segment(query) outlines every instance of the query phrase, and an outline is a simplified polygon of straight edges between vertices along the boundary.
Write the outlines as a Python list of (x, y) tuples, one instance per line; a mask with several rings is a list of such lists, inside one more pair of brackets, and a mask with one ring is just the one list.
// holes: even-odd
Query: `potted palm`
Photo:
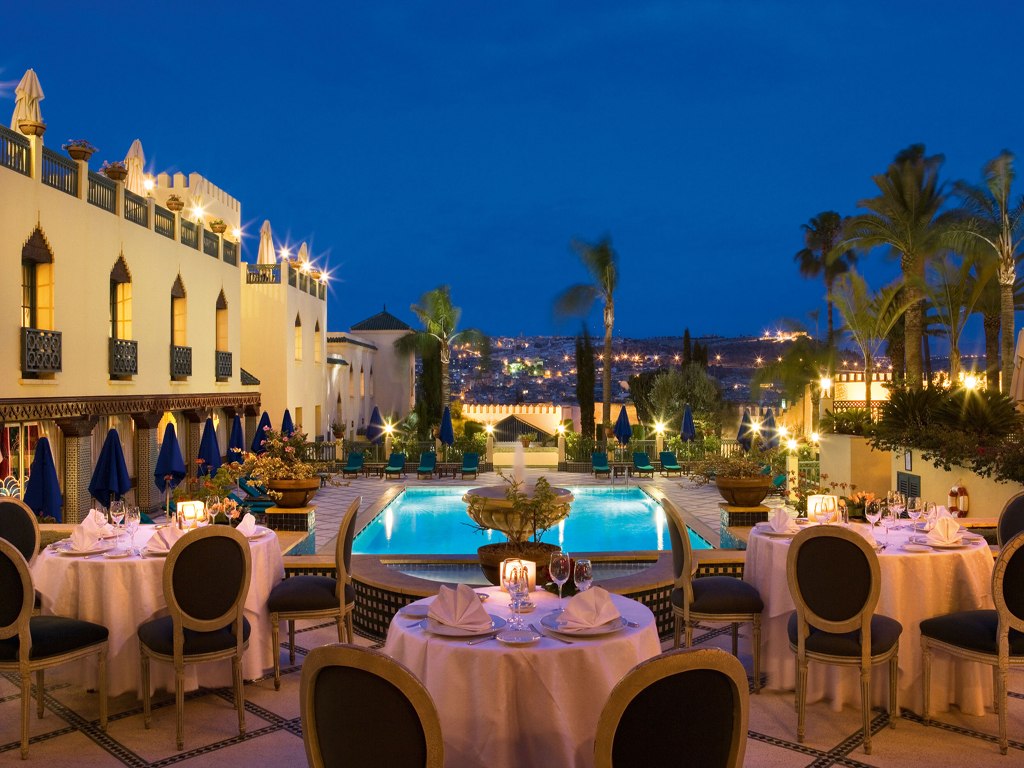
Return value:
[(688, 478), (699, 485), (714, 482), (722, 498), (730, 505), (742, 507), (755, 507), (761, 504), (771, 487), (772, 481), (772, 464), (775, 457), (775, 451), (762, 451), (756, 443), (749, 452), (731, 456), (714, 455), (692, 463)]
[(265, 428), (262, 442), (263, 452), (257, 453), (245, 452), (239, 471), (240, 476), (247, 476), (254, 482), (263, 486), (280, 507), (296, 508), (306, 506), (320, 487), (319, 473), (323, 471), (322, 465), (307, 460), (308, 446), (305, 433), (298, 429), (286, 436), (269, 428)]

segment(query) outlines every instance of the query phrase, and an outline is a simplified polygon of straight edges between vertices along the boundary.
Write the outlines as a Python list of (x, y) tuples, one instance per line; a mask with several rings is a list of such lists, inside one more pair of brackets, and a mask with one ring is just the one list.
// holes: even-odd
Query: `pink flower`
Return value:
[(286, 446), (288, 447), (285, 447), (285, 451), (289, 453), (294, 453), (294, 448), (290, 446)]
[(270, 427), (268, 426), (264, 426), (263, 429), (265, 432), (270, 431)]

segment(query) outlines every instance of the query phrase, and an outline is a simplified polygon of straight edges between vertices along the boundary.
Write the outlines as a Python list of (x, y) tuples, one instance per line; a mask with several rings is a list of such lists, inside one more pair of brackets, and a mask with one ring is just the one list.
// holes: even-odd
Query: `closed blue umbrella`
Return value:
[(241, 462), (243, 459), (243, 453), (245, 449), (242, 423), (240, 417), (237, 413), (234, 417), (229, 438), (227, 455), (229, 462)]
[(752, 445), (753, 435), (752, 420), (748, 409), (744, 409), (744, 411), (737, 435), (737, 441), (744, 451), (749, 451)]
[(261, 454), (266, 451), (263, 443), (265, 436), (265, 431), (272, 428), (271, 422), (268, 413), (264, 410), (258, 424), (251, 446), (251, 452), (257, 454)]
[(154, 470), (155, 485), (164, 492), (175, 487), (184, 479), (186, 472), (183, 458), (180, 449), (173, 424), (167, 424)]
[(384, 430), (385, 426), (378, 407), (374, 406), (369, 423), (366, 428), (366, 438), (373, 444), (379, 444), (384, 435)]
[(36, 444), (35, 453), (30, 469), (30, 474), (23, 500), (37, 515), (53, 517), (58, 523), (62, 521), (62, 498), (57, 474), (48, 439), (42, 436)]
[(291, 435), (295, 431), (291, 415), (289, 409), (286, 409), (283, 416), (281, 430), (282, 436), (287, 437)]
[(621, 445), (625, 446), (632, 437), (632, 430), (625, 406), (622, 406), (614, 428), (613, 434)]
[(765, 419), (762, 424), (761, 431), (764, 436), (764, 444), (767, 449), (773, 449), (778, 447), (780, 440), (773, 411), (769, 408)]
[(112, 499), (119, 498), (131, 489), (131, 481), (127, 468), (119, 436), (117, 430), (112, 428), (108, 432), (96, 463), (89, 485), (90, 494), (104, 505), (108, 505)]
[(442, 444), (449, 446), (453, 445), (454, 441), (454, 433), (450, 408), (446, 406), (443, 412), (438, 437)]
[(215, 429), (212, 418), (208, 418), (205, 424), (197, 457), (201, 461), (197, 466), (197, 476), (208, 475), (212, 478), (221, 466), (222, 461)]
[(684, 410), (681, 428), (681, 437), (684, 442), (690, 442), (696, 440), (696, 431), (692, 411), (690, 405), (686, 403)]

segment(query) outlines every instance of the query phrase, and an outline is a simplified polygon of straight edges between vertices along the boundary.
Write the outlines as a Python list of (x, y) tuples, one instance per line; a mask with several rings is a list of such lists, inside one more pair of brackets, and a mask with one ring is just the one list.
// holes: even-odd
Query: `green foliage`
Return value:
[(441, 384), (442, 373), (440, 356), (436, 345), (427, 345), (422, 352), (422, 373), (417, 384), (417, 394), (415, 408), (415, 412), (418, 418), (416, 426), (419, 439), (428, 439), (432, 425), (440, 423), (442, 411)]
[(464, 434), (467, 438), (471, 438), (479, 434), (483, 434), (486, 441), (486, 435), (485, 426), (479, 422), (471, 421), (466, 421), (464, 425)]
[(777, 450), (762, 450), (756, 438), (750, 451), (724, 456), (719, 453), (707, 453), (705, 458), (693, 463), (687, 476), (699, 486), (714, 481), (716, 477), (747, 478), (765, 476), (764, 467), (770, 467), (769, 475), (783, 463), (782, 454)]
[(870, 414), (865, 408), (853, 408), (848, 410), (837, 413), (827, 410), (821, 420), (820, 427), (821, 431), (839, 434), (863, 436), (870, 434), (873, 427)]
[(595, 395), (595, 376), (594, 351), (588, 331), (584, 328), (582, 334), (576, 337), (575, 352), (575, 359), (577, 375), (576, 382), (576, 395), (581, 413), (581, 436), (592, 439), (594, 435), (595, 419), (594, 413)]
[(659, 373), (653, 380), (648, 397), (652, 413), (652, 420), (660, 420), (668, 425), (670, 433), (678, 432), (685, 406), (689, 402), (693, 413), (695, 425), (699, 434), (719, 434), (721, 423), (721, 394), (717, 383), (699, 363), (692, 362), (681, 370), (672, 370)]
[(631, 398), (636, 408), (638, 420), (643, 424), (649, 424), (658, 420), (650, 399), (651, 389), (656, 378), (667, 371), (663, 369), (652, 371), (645, 371), (629, 377), (628, 384)]

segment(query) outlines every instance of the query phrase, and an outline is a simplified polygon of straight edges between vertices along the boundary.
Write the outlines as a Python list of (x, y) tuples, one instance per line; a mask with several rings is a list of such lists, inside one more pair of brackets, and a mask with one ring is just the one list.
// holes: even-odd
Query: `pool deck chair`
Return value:
[(405, 453), (391, 453), (388, 464), (384, 469), (384, 473), (385, 477), (389, 477), (393, 476), (397, 477), (406, 475), (405, 464)]
[(479, 454), (475, 452), (468, 452), (463, 455), (463, 459), (461, 469), (461, 476), (464, 480), (468, 474), (472, 474), (474, 479), (478, 476), (479, 470)]
[(417, 477), (422, 478), (431, 479), (436, 468), (437, 454), (431, 451), (426, 451), (421, 453), (420, 458), (419, 465), (417, 469)]
[(592, 471), (595, 476), (604, 475), (610, 477), (611, 475), (611, 469), (608, 463), (607, 453), (596, 451), (592, 453)]
[(787, 494), (786, 481), (787, 477), (785, 473), (779, 473), (772, 478), (772, 482), (767, 495), (776, 495), (785, 498)]
[(640, 476), (645, 476), (653, 477), (655, 471), (646, 452), (633, 452), (633, 474)]
[(364, 453), (353, 452), (348, 455), (346, 464), (341, 470), (343, 477), (356, 477), (363, 468), (364, 458)]
[(661, 472), (663, 476), (667, 477), (672, 473), (681, 476), (682, 472), (682, 468), (678, 463), (675, 453), (670, 451), (660, 452)]

